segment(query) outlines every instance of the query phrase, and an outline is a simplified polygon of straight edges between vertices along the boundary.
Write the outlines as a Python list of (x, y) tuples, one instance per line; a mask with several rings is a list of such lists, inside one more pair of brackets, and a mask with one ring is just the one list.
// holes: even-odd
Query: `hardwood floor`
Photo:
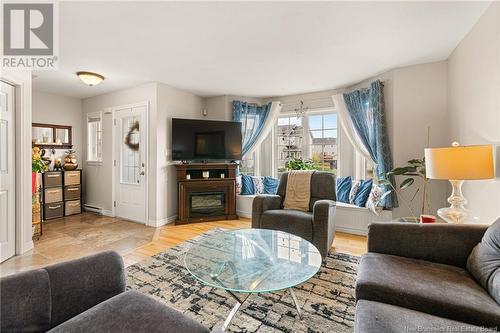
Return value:
[[(246, 219), (234, 220), (229, 220), (181, 225), (169, 224), (159, 228), (154, 228), (116, 218), (102, 216), (91, 213), (86, 213), (52, 221), (44, 225), (44, 234), (39, 240), (35, 240), (35, 249), (21, 256), (14, 257), (0, 264), (0, 276), (5, 276), (17, 272), (28, 270), (106, 250), (114, 250), (122, 255), (126, 266), (136, 263), (214, 228), (237, 229), (250, 227), (250, 220)], [(361, 255), (366, 252), (366, 237), (337, 232), (333, 246), (334, 251), (356, 255)]]

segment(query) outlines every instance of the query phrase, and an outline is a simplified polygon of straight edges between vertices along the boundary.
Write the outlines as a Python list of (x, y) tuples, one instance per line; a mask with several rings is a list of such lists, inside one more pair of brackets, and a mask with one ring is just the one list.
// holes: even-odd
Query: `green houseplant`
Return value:
[[(415, 219), (418, 219), (413, 209), (413, 203), (419, 192), (422, 192), (422, 199), (421, 214), (427, 214), (430, 210), (428, 194), (428, 188), (429, 180), (426, 176), (425, 163), (425, 159), (415, 159), (409, 160), (407, 165), (400, 167), (396, 167), (385, 174), (384, 180), (380, 180), (379, 184), (388, 186), (391, 189), (385, 193), (383, 197), (387, 196), (390, 193), (400, 194), (400, 191), (408, 190), (414, 184), (416, 179), (421, 179), (421, 186), (417, 187), (415, 191), (411, 196), (408, 204), (402, 195), (397, 196), (407, 207)], [(402, 176), (406, 178), (401, 182), (397, 188), (392, 183), (387, 180), (385, 180), (391, 176)]]
[(295, 158), (286, 162), (286, 166), (287, 170), (313, 170), (314, 168), (314, 162), (311, 160), (305, 160), (301, 158)]
[(36, 159), (32, 159), (32, 172), (35, 173), (42, 173), (46, 170), (46, 166), (43, 162), (41, 158), (34, 158)]

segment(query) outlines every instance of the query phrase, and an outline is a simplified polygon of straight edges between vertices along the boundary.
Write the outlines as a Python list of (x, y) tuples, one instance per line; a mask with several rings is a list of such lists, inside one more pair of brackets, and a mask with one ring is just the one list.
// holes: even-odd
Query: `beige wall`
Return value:
[(466, 181), (464, 185), (464, 194), (469, 202), (468, 208), (485, 223), (491, 223), (500, 216), (500, 73), (500, 2), (493, 2), (473, 28), (461, 42), (451, 55), (448, 62), (448, 99), (449, 119), (451, 126), (451, 134), (450, 139), (456, 140), (463, 144), (493, 144), (496, 155), (496, 178), (491, 180)]
[[(86, 99), (83, 102), (84, 119), (87, 113), (99, 111), (104, 111), (109, 108), (148, 101), (150, 106), (149, 114), (150, 130), (149, 135), (148, 200), (149, 219), (148, 224), (154, 226), (173, 221), (177, 213), (177, 200), (175, 170), (171, 162), (171, 119), (175, 117), (182, 118), (199, 119), (203, 118), (202, 111), (205, 106), (204, 99), (188, 92), (160, 83), (150, 83), (144, 85)], [(85, 203), (100, 207), (110, 213), (112, 209), (112, 194), (113, 180), (111, 176), (112, 172), (112, 114), (103, 112), (103, 161), (101, 165), (85, 164)]]
[(164, 84), (158, 83), (158, 107), (157, 118), (155, 123), (157, 128), (157, 178), (155, 179), (157, 186), (156, 219), (162, 223), (173, 221), (177, 214), (177, 193), (176, 172), (171, 160), (171, 123), (172, 118), (202, 119), (223, 120), (221, 113), (216, 113), (212, 112), (206, 117), (202, 116), (202, 111), (205, 106), (205, 102), (203, 98), (193, 94)]
[[(446, 62), (439, 62), (400, 68), (393, 71), (393, 94), (392, 129), (394, 166), (404, 166), (408, 160), (416, 158), (423, 158), (424, 150), (427, 146), (427, 128), (430, 128), (430, 147), (446, 146), (450, 144), (449, 135), (449, 124), (447, 116), (446, 97), (446, 84), (447, 73)], [(436, 214), (437, 209), (446, 206), (447, 186), (446, 181), (431, 180), (429, 184), (430, 213)], [(406, 216), (410, 213), (400, 202), (400, 207), (394, 211), (394, 216)], [(418, 195), (414, 201), (414, 210), (417, 215), (421, 213), (421, 195)], [(411, 190), (401, 192), (401, 196), (409, 200), (417, 187), (413, 185)], [(398, 181), (402, 181), (404, 177), (399, 177)]]
[[(76, 152), (79, 165), (82, 166), (83, 158), (83, 152), (85, 145), (83, 144), (82, 107), (82, 102), (80, 99), (58, 95), (36, 91), (32, 92), (32, 122), (37, 123), (42, 123), (72, 126), (72, 138), (73, 148)], [(67, 149), (56, 149), (53, 155), (49, 149), (46, 153), (49, 156), (56, 158), (63, 158)]]
[[(105, 113), (105, 109), (120, 106), (142, 102), (149, 102), (150, 108), (150, 123), (154, 125), (156, 118), (156, 110), (157, 106), (156, 95), (157, 87), (155, 83), (150, 83), (136, 87), (88, 98), (83, 100), (83, 114), (82, 123), (86, 124), (86, 117), (87, 113), (102, 111), (103, 116), (102, 120), (103, 130), (103, 162), (99, 165), (83, 163), (84, 175), (83, 179), (84, 191), (84, 203), (101, 208), (110, 215), (113, 206), (112, 197), (113, 180), (112, 177), (112, 125), (112, 113)], [(148, 168), (149, 175), (156, 175), (156, 126), (150, 126), (149, 141), (149, 150), (150, 162)], [(148, 181), (149, 211), (149, 219), (156, 219), (156, 184), (155, 177), (150, 176)], [(84, 132), (84, 142), (86, 142), (86, 133)]]

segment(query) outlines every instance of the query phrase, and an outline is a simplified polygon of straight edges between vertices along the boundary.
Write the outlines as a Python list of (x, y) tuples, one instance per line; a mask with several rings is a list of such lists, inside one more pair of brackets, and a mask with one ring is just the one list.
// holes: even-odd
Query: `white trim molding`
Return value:
[(16, 166), (16, 248), (15, 254), (20, 255), (34, 248), (34, 244), (32, 238), (32, 217), (31, 176), (32, 134), (31, 130), (32, 126), (32, 79), (30, 71), (2, 70), (0, 78), (5, 81), (15, 86), (16, 94), (16, 114), (15, 125), (16, 129), (15, 140), (16, 158), (15, 162)]
[(177, 215), (175, 215), (165, 218), (156, 220), (150, 219), (148, 221), (147, 226), (153, 227), (157, 228), (168, 224), (173, 223), (177, 220)]

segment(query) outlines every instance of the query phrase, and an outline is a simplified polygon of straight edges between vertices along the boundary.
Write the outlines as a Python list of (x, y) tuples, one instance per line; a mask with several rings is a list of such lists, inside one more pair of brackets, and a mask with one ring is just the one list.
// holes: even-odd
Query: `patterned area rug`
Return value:
[[(318, 274), (302, 285), (295, 287), (294, 290), (302, 309), (302, 321), (297, 317), (292, 298), (288, 292), (281, 292), (251, 295), (240, 308), (229, 328), (229, 332), (340, 332), (353, 332), (355, 307), (354, 286), (359, 258), (351, 255), (336, 253), (330, 253)], [(129, 288), (151, 295), (160, 301), (186, 314), (210, 328), (220, 327), (236, 302), (223, 290), (206, 286), (194, 279), (185, 268), (183, 263), (184, 253), (197, 238), (216, 232), (222, 232), (222, 229), (215, 229), (157, 255), (147, 260), (127, 268), (127, 281)]]

